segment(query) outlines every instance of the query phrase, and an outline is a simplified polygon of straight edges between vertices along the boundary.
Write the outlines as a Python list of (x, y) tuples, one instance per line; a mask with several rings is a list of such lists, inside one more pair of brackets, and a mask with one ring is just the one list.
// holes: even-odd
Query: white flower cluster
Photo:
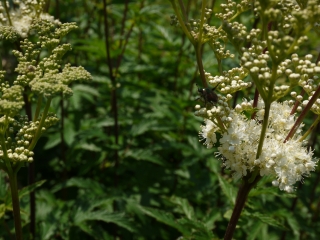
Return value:
[[(40, 1), (26, 0), (21, 0), (19, 1), (14, 1), (14, 5), (15, 4), (19, 6), (14, 9), (10, 10), (9, 15), (10, 13), (10, 22), (6, 15), (5, 8), (3, 5), (4, 3), (0, 2), (0, 26), (12, 26), (15, 31), (23, 38), (27, 38), (33, 19), (39, 19), (46, 20), (56, 24), (60, 24), (60, 20), (55, 20), (54, 17), (46, 13), (43, 13), (42, 10), (45, 1), (41, 0)], [(9, 1), (5, 1), (7, 9), (10, 9)]]
[[(301, 132), (301, 126), (297, 131), (294, 137), (284, 143), (284, 140), (294, 124), (295, 119), (293, 115), (290, 115), (291, 109), (288, 102), (279, 103), (274, 102), (271, 106), (267, 131), (264, 141), (262, 152), (258, 159), (256, 157), (260, 136), (262, 126), (261, 122), (264, 115), (264, 103), (260, 101), (258, 107), (259, 111), (257, 112), (256, 119), (247, 119), (245, 115), (237, 111), (232, 110), (228, 117), (233, 119), (227, 124), (226, 131), (222, 132), (211, 120), (205, 120), (206, 125), (202, 127), (200, 134), (208, 148), (212, 147), (217, 141), (215, 132), (221, 131), (222, 137), (218, 148), (219, 152), (218, 155), (223, 156), (225, 167), (231, 169), (234, 173), (233, 178), (238, 179), (246, 175), (252, 171), (258, 169), (261, 176), (270, 175), (275, 176), (276, 180), (273, 181), (273, 185), (279, 186), (280, 190), (291, 192), (294, 190), (293, 185), (296, 181), (301, 181), (303, 177), (309, 175), (310, 171), (314, 171), (317, 162), (312, 159), (313, 152), (304, 147), (299, 140)], [(239, 110), (240, 106), (235, 109)]]

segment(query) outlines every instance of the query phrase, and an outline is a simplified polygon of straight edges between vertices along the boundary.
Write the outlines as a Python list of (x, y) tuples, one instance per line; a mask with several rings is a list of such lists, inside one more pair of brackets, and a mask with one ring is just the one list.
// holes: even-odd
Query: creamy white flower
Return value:
[(205, 126), (201, 126), (202, 130), (199, 132), (200, 140), (200, 141), (205, 140), (204, 145), (208, 146), (206, 147), (208, 148), (212, 148), (213, 146), (217, 141), (216, 137), (216, 133), (215, 133), (218, 129), (216, 125), (211, 121), (207, 119), (205, 121), (206, 125)]
[[(41, 13), (39, 14), (36, 9), (41, 9), (44, 2), (43, 0), (39, 1), (29, 2), (30, 3), (26, 4), (22, 1), (18, 3), (19, 7), (15, 9), (10, 11), (10, 14), (11, 24), (13, 28), (22, 38), (26, 38), (28, 36), (29, 30), (34, 19), (40, 19), (49, 21), (56, 24), (60, 24), (60, 20), (55, 20), (54, 17), (46, 13)], [(2, 21), (2, 25), (6, 25), (9, 26), (10, 24), (8, 20), (0, 16), (1, 19), (7, 21)], [(2, 6), (0, 2), (0, 7)]]
[(238, 179), (246, 175), (254, 169), (258, 169), (261, 176), (271, 175), (276, 178), (272, 184), (287, 192), (292, 192), (294, 189), (293, 185), (298, 181), (302, 181), (304, 176), (308, 176), (316, 167), (316, 161), (312, 159), (313, 151), (307, 150), (299, 140), (302, 126), (300, 126), (294, 137), (284, 143), (284, 140), (294, 124), (295, 120), (294, 116), (290, 115), (291, 109), (288, 102), (278, 103), (276, 102), (271, 105), (266, 135), (261, 155), (256, 160), (256, 153), (259, 142), (264, 112), (264, 103), (260, 100), (258, 106), (257, 120), (247, 119), (245, 115), (233, 110), (228, 114), (233, 120), (227, 124), (227, 128), (223, 132), (210, 120), (205, 121), (206, 125), (202, 126), (201, 137), (205, 139), (205, 144), (208, 148), (213, 146), (216, 142), (216, 136), (214, 132), (219, 131), (222, 135), (218, 147), (219, 155), (223, 156), (224, 166), (232, 170), (234, 179)]

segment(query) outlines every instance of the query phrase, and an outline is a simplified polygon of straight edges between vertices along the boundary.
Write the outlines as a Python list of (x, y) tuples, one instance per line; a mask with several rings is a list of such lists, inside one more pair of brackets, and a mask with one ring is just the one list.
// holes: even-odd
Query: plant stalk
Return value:
[(17, 171), (13, 170), (11, 173), (7, 173), (9, 174), (10, 187), (11, 191), (12, 202), (13, 210), (14, 221), (16, 237), (16, 240), (22, 240), (22, 230), (21, 221), (20, 210), (19, 199), (17, 181)]
[(240, 217), (241, 213), (243, 209), (249, 193), (253, 187), (254, 187), (261, 178), (260, 174), (254, 179), (253, 183), (248, 180), (252, 177), (251, 176), (247, 176), (244, 180), (242, 185), (239, 190), (238, 193), (235, 206), (226, 231), (224, 238), (224, 240), (231, 240), (235, 230), (238, 221)]

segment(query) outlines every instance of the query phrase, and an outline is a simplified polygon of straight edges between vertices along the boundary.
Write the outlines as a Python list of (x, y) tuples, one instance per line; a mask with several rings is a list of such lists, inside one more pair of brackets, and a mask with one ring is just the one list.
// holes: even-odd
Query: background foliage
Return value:
[[(202, 120), (193, 115), (197, 94), (196, 83), (200, 83), (193, 48), (178, 28), (170, 26), (170, 16), (173, 12), (169, 1), (152, 0), (130, 1), (108, 1), (107, 26), (104, 21), (103, 1), (68, 0), (62, 1), (48, 1), (48, 11), (63, 22), (76, 22), (80, 28), (64, 38), (73, 45), (73, 50), (64, 60), (74, 65), (83, 65), (94, 77), (92, 84), (78, 84), (73, 86), (74, 95), (68, 102), (57, 99), (53, 107), (58, 110), (61, 121), (40, 140), (35, 151), (35, 179), (37, 183), (28, 187), (28, 168), (21, 169), (19, 178), (24, 234), (29, 237), (30, 219), (29, 192), (36, 188), (36, 239), (124, 239), (177, 239), (182, 236), (186, 239), (218, 239), (223, 237), (234, 203), (239, 182), (233, 182), (231, 175), (220, 167), (220, 161), (215, 158), (215, 149), (208, 150), (199, 143), (197, 133)], [(234, 237), (238, 239), (315, 239), (319, 234), (319, 170), (300, 184), (295, 194), (286, 194), (271, 186), (270, 179), (263, 179), (251, 193), (246, 207), (240, 219), (239, 226)], [(0, 175), (0, 239), (13, 239), (13, 222), (10, 195), (5, 174)], [(204, 68), (213, 74), (219, 71), (213, 54), (204, 48)], [(12, 70), (16, 63), (9, 50), (9, 43), (3, 43), (1, 53), (8, 61)], [(201, 1), (186, 1), (190, 15), (195, 17), (199, 15)], [(252, 27), (255, 20), (253, 15), (247, 14), (238, 19)], [(312, 37), (304, 52), (314, 53), (317, 39)], [(317, 133), (309, 139), (318, 157)], [(235, 65), (237, 61), (224, 61), (225, 70)], [(108, 34), (109, 48), (111, 59), (107, 59), (106, 30)], [(219, 11), (219, 1), (210, 1), (209, 5), (215, 5), (214, 12)], [(210, 22), (220, 26), (220, 21), (213, 17)], [(110, 65), (116, 78), (110, 78)], [(252, 96), (254, 89), (250, 89), (246, 96)], [(242, 98), (244, 93), (238, 93), (238, 99)]]

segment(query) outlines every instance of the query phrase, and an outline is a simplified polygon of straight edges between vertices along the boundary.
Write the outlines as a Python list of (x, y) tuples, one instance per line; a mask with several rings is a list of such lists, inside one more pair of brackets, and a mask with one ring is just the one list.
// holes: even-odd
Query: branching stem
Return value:
[(28, 150), (33, 150), (35, 146), (41, 135), (42, 127), (44, 126), (45, 120), (48, 114), (49, 109), (51, 104), (51, 98), (48, 98), (43, 112), (41, 118), (39, 125), (36, 131), (36, 133), (32, 140), (31, 144), (29, 145)]

